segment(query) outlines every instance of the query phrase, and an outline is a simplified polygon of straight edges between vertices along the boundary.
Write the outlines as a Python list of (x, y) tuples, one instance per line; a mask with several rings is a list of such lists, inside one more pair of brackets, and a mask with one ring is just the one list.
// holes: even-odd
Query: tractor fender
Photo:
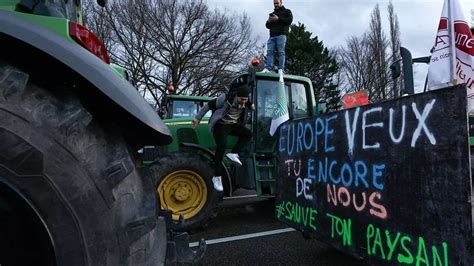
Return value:
[[(55, 59), (67, 67), (87, 81), (100, 91), (100, 97), (105, 97), (112, 101), (113, 106), (118, 105), (117, 108), (131, 115), (129, 127), (138, 132), (137, 134), (144, 140), (158, 144), (168, 144), (172, 142), (172, 138), (169, 129), (161, 120), (155, 111), (129, 82), (119, 76), (110, 69), (110, 66), (82, 47), (41, 26), (22, 18), (10, 11), (0, 10), (0, 36), (5, 35), (29, 45)], [(14, 51), (20, 56), (23, 51)], [(111, 116), (111, 119), (124, 119), (119, 117), (115, 118)]]
[[(214, 157), (215, 153), (212, 151), (200, 145), (193, 143), (180, 142), (180, 146), (195, 149), (205, 153), (206, 154), (212, 158)], [(229, 185), (229, 191), (227, 191), (227, 196), (231, 197), (233, 193), (233, 189), (232, 184), (230, 177), (230, 173), (228, 171), (227, 166), (226, 168), (224, 164), (222, 161), (221, 165), (224, 170), (225, 174), (225, 180), (227, 180), (227, 184)]]

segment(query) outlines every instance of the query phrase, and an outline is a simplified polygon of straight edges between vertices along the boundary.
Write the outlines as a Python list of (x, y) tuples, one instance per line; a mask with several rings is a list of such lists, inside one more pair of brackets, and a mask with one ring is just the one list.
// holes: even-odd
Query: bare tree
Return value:
[[(354, 36), (348, 39), (345, 47), (341, 48), (338, 53), (338, 60), (341, 67), (342, 75), (346, 92), (351, 92), (363, 89), (367, 91), (370, 102), (378, 102), (395, 97), (399, 87), (394, 87), (391, 78), (389, 70), (389, 66), (392, 61), (394, 48), (398, 52), (399, 41), (394, 43), (391, 47), (392, 54), (389, 53), (389, 47), (391, 43), (387, 38), (383, 30), (379, 7), (377, 3), (372, 12), (369, 30), (360, 37)], [(391, 40), (399, 40), (398, 21), (394, 12), (392, 4), (391, 23), (393, 20), (393, 29), (391, 26)]]
[(107, 7), (109, 24), (113, 31), (118, 48), (111, 51), (111, 60), (117, 64), (124, 67), (130, 71), (132, 78), (135, 82), (140, 92), (147, 98), (156, 105), (159, 101), (160, 96), (166, 89), (167, 82), (160, 75), (163, 71), (164, 67), (147, 55), (147, 49), (154, 46), (154, 41), (147, 36), (145, 25), (145, 20), (137, 10), (140, 2), (132, 0), (119, 0), (109, 3)]
[(345, 91), (348, 93), (360, 90), (367, 90), (370, 94), (371, 88), (375, 78), (373, 65), (371, 61), (372, 59), (369, 48), (367, 34), (365, 34), (359, 37), (353, 36), (348, 39), (345, 48), (341, 48), (338, 54), (338, 60), (343, 73), (342, 75), (345, 82)]
[[(107, 23), (103, 28), (111, 28), (114, 45), (110, 45), (111, 59), (114, 63), (124, 67), (130, 71), (141, 92), (154, 102), (158, 102), (159, 98), (170, 84), (174, 86), (176, 94), (212, 95), (223, 89), (237, 73), (243, 69), (248, 64), (256, 46), (256, 41), (252, 38), (249, 18), (245, 14), (239, 15), (210, 9), (203, 0), (186, 1), (182, 0), (114, 0), (105, 8)], [(96, 25), (102, 25), (97, 17), (91, 16)]]
[(85, 0), (83, 5), (84, 21), (85, 26), (90, 30), (103, 42), (106, 47), (108, 51), (113, 50), (113, 48), (116, 44), (111, 26), (110, 27), (107, 10), (103, 8), (96, 4), (96, 1), (92, 0)]
[(374, 67), (374, 73), (377, 78), (375, 79), (370, 91), (369, 96), (372, 102), (377, 102), (388, 99), (390, 94), (390, 91), (387, 85), (390, 81), (388, 73), (387, 51), (388, 45), (388, 41), (382, 28), (382, 24), (381, 20), (380, 11), (378, 4), (374, 8), (371, 15), (370, 30), (368, 34), (368, 41), (370, 54), (372, 57), (371, 61)]
[[(388, 16), (390, 28), (390, 34), (391, 56), (391, 64), (399, 59), (399, 53), (401, 44), (400, 39), (400, 33), (399, 26), (398, 17), (394, 10), (394, 7), (392, 1), (390, 1), (388, 7)], [(394, 97), (400, 97), (401, 83), (402, 77), (393, 81), (392, 85), (392, 89)]]

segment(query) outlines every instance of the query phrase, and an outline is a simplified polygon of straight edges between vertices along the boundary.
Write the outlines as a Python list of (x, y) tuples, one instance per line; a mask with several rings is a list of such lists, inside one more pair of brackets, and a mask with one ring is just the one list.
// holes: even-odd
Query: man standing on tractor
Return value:
[(238, 154), (245, 145), (250, 141), (252, 136), (251, 131), (244, 126), (248, 111), (253, 109), (249, 100), (250, 88), (245, 82), (233, 82), (228, 92), (210, 101), (203, 106), (193, 120), (194, 128), (198, 125), (203, 117), (209, 110), (213, 111), (212, 115), (209, 120), (208, 127), (210, 133), (213, 134), (216, 144), (216, 149), (214, 159), (214, 176), (212, 179), (214, 188), (218, 191), (223, 191), (222, 180), (222, 162), (227, 142), (227, 138), (229, 135), (238, 137), (238, 140), (231, 152), (226, 154), (229, 159), (238, 165), (242, 165)]
[(267, 52), (266, 65), (263, 72), (269, 72), (273, 69), (273, 65), (275, 49), (278, 51), (278, 73), (281, 74), (283, 73), (285, 64), (285, 47), (289, 30), (289, 26), (291, 25), (293, 18), (292, 13), (290, 9), (286, 9), (282, 4), (282, 0), (273, 0), (274, 6), (274, 11), (269, 14), (269, 18), (266, 22), (266, 26), (269, 30), (270, 36), (267, 43)]

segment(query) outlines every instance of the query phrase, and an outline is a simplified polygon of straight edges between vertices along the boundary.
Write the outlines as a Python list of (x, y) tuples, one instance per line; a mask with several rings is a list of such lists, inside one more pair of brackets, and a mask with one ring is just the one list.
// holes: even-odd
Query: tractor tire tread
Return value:
[[(8, 131), (7, 135), (13, 134), (15, 141), (0, 144), (1, 150), (5, 150), (6, 146), (11, 146), (12, 150), (9, 158), (15, 159), (23, 150), (33, 148), (44, 160), (40, 175), (54, 186), (57, 191), (58, 202), (63, 202), (69, 209), (64, 212), (71, 214), (76, 221), (82, 237), (84, 253), (83, 257), (70, 257), (58, 255), (67, 265), (75, 265), (84, 262), (89, 265), (147, 265), (163, 263), (164, 257), (159, 255), (166, 249), (154, 242), (159, 234), (163, 234), (163, 225), (156, 221), (154, 202), (150, 203), (150, 197), (145, 194), (146, 186), (151, 186), (151, 179), (141, 177), (135, 167), (121, 133), (111, 124), (105, 125), (94, 120), (94, 116), (84, 107), (70, 88), (48, 88), (32, 81), (27, 73), (5, 62), (0, 59), (0, 110), (7, 119), (0, 123), (0, 128)], [(41, 191), (36, 191), (32, 187), (24, 193), (35, 201)], [(53, 237), (65, 237), (67, 233), (58, 228), (52, 232)], [(16, 186), (21, 186), (20, 180), (6, 180)], [(61, 177), (61, 171), (75, 171), (71, 173), (64, 173)], [(38, 139), (43, 139), (45, 143), (41, 143)], [(121, 244), (118, 239), (125, 240)], [(72, 179), (65, 180), (66, 176)]]

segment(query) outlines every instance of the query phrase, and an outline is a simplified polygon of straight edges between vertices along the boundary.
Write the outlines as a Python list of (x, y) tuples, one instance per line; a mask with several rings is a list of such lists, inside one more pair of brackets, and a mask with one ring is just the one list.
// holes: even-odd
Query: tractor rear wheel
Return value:
[(111, 124), (106, 125), (86, 110), (69, 87), (51, 87), (32, 80), (28, 73), (0, 60), (0, 218), (0, 248), (2, 265), (159, 265), (165, 263), (166, 247), (166, 228), (164, 220), (156, 218), (155, 199), (150, 178), (143, 178), (139, 175), (120, 130)]
[[(159, 196), (162, 209), (171, 211), (173, 220), (176, 224), (176, 229), (180, 231), (199, 229), (207, 226), (209, 219), (216, 216), (216, 207), (222, 194), (215, 190), (212, 183), (213, 170), (209, 162), (194, 154), (183, 152), (176, 152), (160, 159), (151, 165), (150, 169), (157, 185), (155, 190)], [(179, 222), (180, 216), (184, 217), (184, 223)]]

